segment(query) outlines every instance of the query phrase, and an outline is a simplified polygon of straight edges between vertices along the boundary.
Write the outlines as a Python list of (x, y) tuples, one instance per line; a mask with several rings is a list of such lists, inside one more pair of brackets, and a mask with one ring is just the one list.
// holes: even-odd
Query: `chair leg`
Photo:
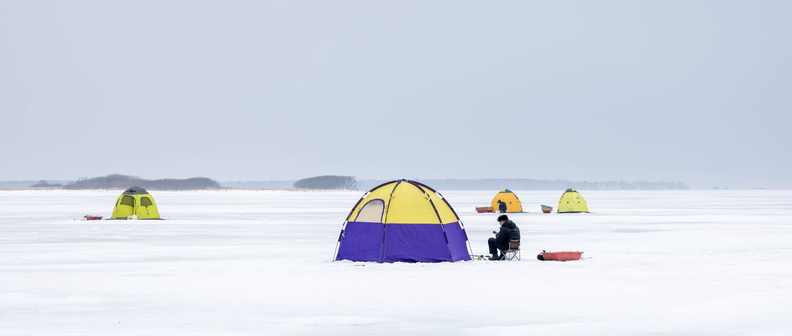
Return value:
[(515, 259), (516, 258), (517, 260), (521, 260), (520, 250), (515, 250), (517, 251), (503, 251), (503, 260), (505, 260), (510, 261)]

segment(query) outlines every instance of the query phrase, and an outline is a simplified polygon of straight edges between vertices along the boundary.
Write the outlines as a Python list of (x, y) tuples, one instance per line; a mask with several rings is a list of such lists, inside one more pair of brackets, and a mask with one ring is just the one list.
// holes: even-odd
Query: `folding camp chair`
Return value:
[(513, 240), (513, 239), (509, 241), (509, 246), (507, 250), (502, 251), (503, 255), (503, 259), (501, 260), (512, 260), (516, 258), (517, 260), (521, 260), (520, 248), (520, 240)]

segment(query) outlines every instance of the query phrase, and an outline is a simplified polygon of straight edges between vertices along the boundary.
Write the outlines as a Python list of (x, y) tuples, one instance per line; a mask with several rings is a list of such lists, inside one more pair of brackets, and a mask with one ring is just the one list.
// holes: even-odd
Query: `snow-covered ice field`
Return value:
[[(765, 190), (615, 191), (581, 191), (594, 214), (543, 214), (539, 204), (555, 205), (563, 191), (515, 191), (529, 213), (511, 214), (523, 234), (522, 261), (503, 262), (475, 261), (431, 264), (331, 262), (343, 220), (363, 191), (318, 192), (247, 190), (181, 192), (151, 191), (165, 221), (84, 221), (83, 214), (109, 216), (120, 191), (0, 190), (0, 335), (410, 335), (792, 335), (792, 191)], [(486, 254), (486, 240), (497, 227), (496, 214), (476, 214), (475, 206), (487, 206), (497, 191), (441, 191), (463, 220), (474, 254)], [(567, 262), (538, 261), (535, 256), (542, 250), (584, 250), (583, 260)]]

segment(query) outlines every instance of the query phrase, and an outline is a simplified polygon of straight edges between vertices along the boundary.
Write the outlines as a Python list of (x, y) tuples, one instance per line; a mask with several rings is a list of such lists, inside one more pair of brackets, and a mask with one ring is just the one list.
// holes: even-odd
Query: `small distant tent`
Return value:
[(124, 191), (118, 198), (111, 216), (112, 219), (126, 219), (130, 216), (135, 215), (139, 219), (160, 219), (160, 217), (157, 206), (152, 196), (144, 189), (140, 187), (134, 186)]
[(376, 187), (365, 193), (352, 209), (343, 225), (338, 241), (335, 260), (387, 262), (452, 262), (466, 260), (471, 260), (468, 239), (462, 223), (450, 204), (435, 190), (419, 182), (404, 179), (387, 182)]
[(587, 204), (585, 200), (581, 194), (575, 189), (569, 188), (562, 195), (558, 203), (557, 212), (560, 213), (588, 213), (589, 211)]
[(520, 201), (517, 196), (513, 192), (508, 189), (505, 189), (496, 194), (491, 203), (492, 208), (495, 212), (499, 212), (499, 200), (506, 204), (506, 213), (524, 212)]

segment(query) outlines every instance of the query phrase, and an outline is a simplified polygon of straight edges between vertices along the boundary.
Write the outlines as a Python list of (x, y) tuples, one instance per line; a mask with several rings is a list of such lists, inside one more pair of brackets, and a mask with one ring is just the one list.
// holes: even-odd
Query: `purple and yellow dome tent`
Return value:
[(383, 183), (364, 194), (351, 211), (344, 224), (340, 233), (334, 260), (368, 261), (381, 262), (437, 262), (471, 260), (470, 247), (464, 226), (450, 204), (435, 190), (419, 182), (401, 179)]

